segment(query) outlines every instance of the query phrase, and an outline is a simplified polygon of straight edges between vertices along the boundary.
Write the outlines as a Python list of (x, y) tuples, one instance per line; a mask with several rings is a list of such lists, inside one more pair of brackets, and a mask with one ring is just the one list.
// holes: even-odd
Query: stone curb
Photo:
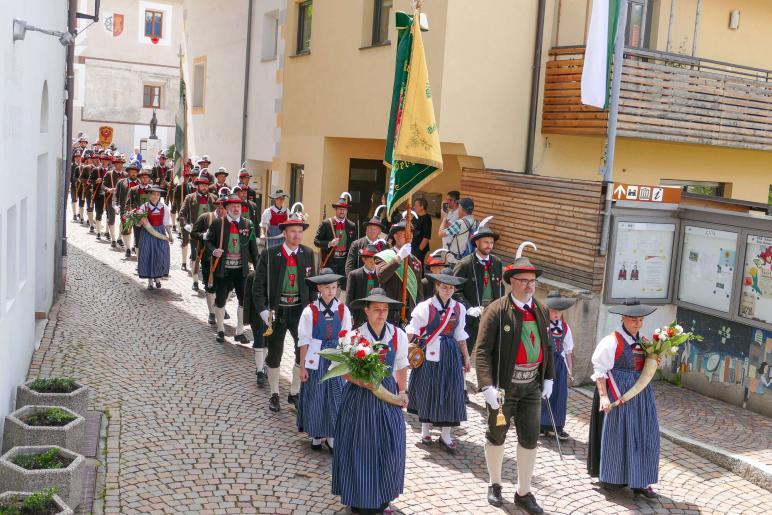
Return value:
[[(736, 474), (746, 480), (772, 493), (772, 467), (752, 459), (732, 453), (726, 450), (686, 436), (666, 428), (660, 425), (660, 435), (666, 439)], [(571, 387), (574, 391), (592, 399), (594, 392), (586, 387)]]

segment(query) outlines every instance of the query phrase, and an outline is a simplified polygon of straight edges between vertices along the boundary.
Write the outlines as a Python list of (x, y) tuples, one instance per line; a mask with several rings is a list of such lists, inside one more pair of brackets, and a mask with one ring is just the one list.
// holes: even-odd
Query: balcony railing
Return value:
[[(620, 96), (618, 135), (624, 137), (772, 151), (772, 71), (648, 50), (626, 49)], [(552, 60), (548, 61), (545, 83), (542, 132), (546, 134), (602, 135), (606, 133), (608, 113), (595, 108), (582, 105), (580, 101), (580, 86), (584, 55), (583, 47), (551, 49)]]

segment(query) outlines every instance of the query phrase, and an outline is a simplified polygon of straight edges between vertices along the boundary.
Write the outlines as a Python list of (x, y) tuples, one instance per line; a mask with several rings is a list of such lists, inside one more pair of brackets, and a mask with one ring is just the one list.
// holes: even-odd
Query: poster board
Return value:
[(677, 224), (673, 222), (662, 223), (635, 221), (616, 221), (615, 228), (614, 248), (610, 279), (609, 300), (615, 302), (631, 297), (650, 300), (668, 300), (673, 259), (674, 240), (676, 235)]
[(678, 300), (695, 305), (729, 314), (731, 304), (737, 256), (736, 256), (738, 233), (693, 225), (685, 225), (684, 228), (679, 277)]
[(743, 266), (743, 279), (740, 298), (739, 311), (739, 317), (766, 323), (772, 325), (772, 236), (765, 236), (748, 234)]

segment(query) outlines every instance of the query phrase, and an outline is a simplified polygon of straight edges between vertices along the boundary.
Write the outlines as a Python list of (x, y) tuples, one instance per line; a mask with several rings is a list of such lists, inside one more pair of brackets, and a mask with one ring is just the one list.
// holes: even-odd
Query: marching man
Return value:
[(385, 250), (388, 246), (385, 240), (381, 238), (382, 233), (388, 232), (378, 215), (379, 211), (386, 207), (382, 205), (375, 210), (373, 217), (365, 223), (365, 236), (356, 240), (351, 244), (345, 266), (345, 275), (347, 278), (352, 271), (362, 266), (361, 254), (361, 250), (370, 245), (375, 245), (378, 252)]
[[(195, 180), (197, 190), (193, 193), (188, 194), (183, 201), (178, 217), (181, 226), (182, 238), (182, 269), (187, 271), (189, 244), (192, 258), (197, 256), (198, 246), (195, 242), (191, 242), (190, 237), (191, 226), (203, 214), (214, 210), (214, 205), (217, 198), (214, 194), (211, 194), (209, 188), (210, 178), (207, 170), (202, 170)], [(192, 289), (197, 292), (199, 288), (198, 281), (198, 277), (194, 275)]]
[[(130, 196), (130, 192), (140, 184), (137, 175), (140, 166), (137, 161), (132, 161), (126, 167), (127, 176), (120, 180), (116, 188), (116, 193), (114, 196), (114, 202), (118, 214), (124, 213), (139, 206), (132, 203)], [(125, 255), (127, 258), (131, 257), (132, 241), (132, 230), (130, 227), (125, 233), (121, 227), (121, 235), (118, 243), (125, 247)]]
[(246, 162), (244, 162), (239, 172), (238, 179), (238, 185), (245, 189), (247, 193), (246, 198), (249, 202), (256, 203), (257, 195), (255, 191), (249, 185), (251, 179), (251, 175), (246, 167)]
[(265, 248), (275, 246), (281, 245), (284, 241), (280, 224), (286, 221), (288, 217), (288, 209), (284, 204), (289, 196), (282, 190), (280, 189), (268, 197), (273, 200), (273, 204), (263, 211), (260, 223), (260, 233), (261, 243), (265, 243)]
[(515, 262), (504, 269), (503, 280), (509, 282), (512, 289), (511, 294), (493, 301), (483, 313), (475, 349), (478, 386), (482, 392), (488, 405), (488, 428), (486, 432), (485, 455), (489, 475), (488, 502), (494, 506), (502, 506), (502, 471), (505, 438), (513, 418), (517, 434), (517, 469), (518, 485), (514, 503), (532, 515), (544, 513), (531, 492), (531, 480), (535, 464), (537, 444), (540, 430), (541, 397), (550, 398), (554, 374), (554, 362), (547, 334), (549, 319), (547, 308), (533, 298), (537, 277), (543, 273), (520, 254), (527, 242), (520, 245)]
[(341, 280), (341, 289), (346, 290), (345, 266), (350, 247), (356, 238), (357, 229), (355, 224), (346, 218), (350, 204), (351, 195), (347, 192), (343, 192), (337, 202), (332, 204), (336, 215), (323, 221), (318, 228), (314, 240), (314, 245), (320, 249), (322, 267), (328, 266), (337, 274), (344, 276)]

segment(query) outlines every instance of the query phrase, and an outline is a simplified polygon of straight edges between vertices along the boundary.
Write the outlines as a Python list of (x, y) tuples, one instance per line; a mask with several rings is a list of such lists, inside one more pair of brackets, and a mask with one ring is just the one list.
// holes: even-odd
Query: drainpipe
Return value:
[(546, 0), (539, 0), (535, 42), (534, 49), (534, 58), (532, 74), (532, 83), (526, 154), (524, 174), (533, 174), (533, 163), (537, 121), (540, 78), (541, 70), (543, 38), (546, 4)]
[(242, 116), (242, 132), (241, 145), (240, 164), (245, 162), (248, 108), (250, 73), (251, 50), (252, 30), (253, 6), (253, 0), (249, 0), (248, 7), (248, 19), (247, 28), (246, 51), (245, 72), (244, 87), (243, 111)]

